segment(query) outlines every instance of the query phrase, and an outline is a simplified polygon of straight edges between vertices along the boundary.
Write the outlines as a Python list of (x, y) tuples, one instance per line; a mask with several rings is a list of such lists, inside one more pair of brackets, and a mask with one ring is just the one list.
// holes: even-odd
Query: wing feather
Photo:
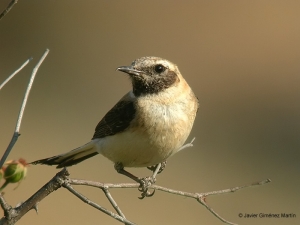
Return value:
[(128, 128), (132, 120), (134, 119), (136, 110), (135, 109), (135, 105), (131, 98), (125, 98), (129, 95), (127, 95), (118, 102), (103, 118), (98, 124), (95, 129), (95, 132), (93, 136), (92, 140), (98, 138), (102, 138), (106, 136), (110, 136), (124, 131)]

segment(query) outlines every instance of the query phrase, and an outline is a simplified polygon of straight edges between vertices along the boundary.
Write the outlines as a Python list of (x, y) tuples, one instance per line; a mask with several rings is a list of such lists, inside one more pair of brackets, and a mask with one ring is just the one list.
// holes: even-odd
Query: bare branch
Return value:
[(7, 14), (18, 1), (19, 0), (12, 0), (7, 7), (0, 15), (0, 20)]
[[(0, 204), (5, 213), (4, 217), (0, 220), (0, 224), (7, 225), (14, 224), (31, 209), (36, 209), (38, 203), (48, 195), (59, 188), (64, 187), (81, 200), (91, 206), (119, 221), (128, 225), (134, 225), (134, 223), (126, 219), (125, 216), (113, 198), (109, 191), (110, 188), (137, 188), (141, 185), (138, 183), (123, 183), (115, 184), (76, 179), (70, 179), (69, 174), (66, 168), (58, 173), (53, 178), (31, 197), (26, 201), (22, 203), (17, 207), (13, 208), (5, 201), (2, 195), (0, 195)], [(151, 185), (149, 188), (173, 194), (196, 199), (201, 204), (215, 216), (224, 223), (232, 225), (237, 225), (226, 220), (214, 211), (207, 203), (206, 197), (212, 195), (231, 193), (235, 192), (241, 189), (256, 186), (263, 185), (271, 182), (270, 178), (262, 181), (242, 186), (239, 186), (222, 190), (200, 193), (193, 193), (176, 190), (156, 185)], [(74, 189), (71, 185), (82, 185), (100, 188), (105, 194), (111, 204), (118, 214), (112, 212), (92, 201)]]
[(221, 190), (203, 193), (191, 193), (174, 190), (162, 187), (155, 185), (151, 186), (155, 189), (170, 193), (187, 197), (190, 197), (195, 199), (200, 203), (214, 215), (223, 222), (227, 224), (233, 225), (237, 225), (234, 223), (230, 222), (226, 220), (218, 214), (208, 205), (206, 201), (206, 197), (210, 195), (216, 195), (221, 194), (232, 193), (244, 188), (267, 184), (267, 183), (271, 182), (270, 178), (265, 180), (246, 185), (242, 186), (239, 186), (232, 188)]
[(68, 170), (64, 169), (59, 172), (47, 183), (41, 188), (33, 195), (27, 200), (18, 206), (14, 208), (13, 208), (6, 203), (2, 195), (0, 195), (0, 201), (2, 209), (6, 212), (4, 217), (0, 219), (0, 224), (3, 225), (8, 225), (16, 223), (19, 219), (32, 209), (35, 209), (38, 203), (47, 196), (54, 191), (61, 187), (63, 183), (67, 178), (68, 174), (69, 175)]
[(12, 207), (7, 203), (2, 194), (0, 194), (0, 202), (1, 208), (2, 208), (4, 212), (4, 216), (7, 217), (9, 217), (9, 212), (11, 211)]
[[(171, 189), (163, 187), (157, 185), (153, 185), (148, 188), (150, 188), (168, 193), (196, 199), (199, 202), (215, 216), (223, 222), (227, 224), (233, 225), (237, 225), (236, 224), (226, 220), (218, 214), (208, 205), (206, 201), (206, 197), (210, 195), (216, 195), (221, 194), (232, 193), (244, 188), (267, 184), (267, 183), (271, 182), (270, 178), (262, 181), (242, 186), (239, 186), (232, 188), (221, 190), (203, 193), (193, 193), (176, 190)], [(98, 182), (90, 181), (85, 180), (71, 179), (69, 184), (78, 185), (82, 185), (94, 187), (101, 188), (102, 190), (112, 188), (135, 188), (139, 187), (139, 184), (124, 183), (122, 184), (106, 184)]]
[[(19, 114), (14, 133), (10, 142), (4, 154), (1, 159), (0, 164), (0, 168), (2, 167), (12, 149), (17, 140), (20, 135), (19, 131), (20, 129), (21, 123), (23, 116), (25, 108), (28, 98), (34, 79), (37, 72), (40, 66), (48, 54), (49, 53), (49, 49), (46, 49), (45, 53), (43, 55), (37, 64), (34, 68), (31, 75), (24, 97)], [(22, 66), (24, 67), (25, 66), (24, 63), (19, 70), (22, 69)]]
[(271, 180), (270, 179), (266, 179), (266, 180), (255, 182), (247, 185), (235, 187), (234, 188), (230, 188), (222, 190), (209, 192), (205, 193), (205, 196), (214, 195), (222, 194), (231, 193), (238, 191), (238, 190), (250, 187), (252, 187), (266, 184), (271, 182)]
[[(116, 184), (110, 183), (104, 183), (93, 181), (86, 180), (80, 179), (70, 179), (70, 184), (73, 185), (82, 185), (94, 187), (102, 189), (107, 188), (137, 188), (141, 185), (138, 183), (120, 183)], [(157, 186), (155, 185), (150, 186), (153, 188), (153, 186)]]

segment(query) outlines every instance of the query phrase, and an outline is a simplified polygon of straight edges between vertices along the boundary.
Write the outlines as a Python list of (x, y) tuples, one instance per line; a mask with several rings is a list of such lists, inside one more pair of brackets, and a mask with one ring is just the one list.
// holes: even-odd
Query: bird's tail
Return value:
[(76, 164), (82, 161), (98, 154), (96, 150), (95, 145), (93, 141), (90, 142), (80, 147), (70, 151), (66, 153), (51, 157), (35, 161), (30, 163), (36, 165), (36, 164), (53, 165), (57, 165), (56, 169), (57, 168), (59, 168), (71, 166)]

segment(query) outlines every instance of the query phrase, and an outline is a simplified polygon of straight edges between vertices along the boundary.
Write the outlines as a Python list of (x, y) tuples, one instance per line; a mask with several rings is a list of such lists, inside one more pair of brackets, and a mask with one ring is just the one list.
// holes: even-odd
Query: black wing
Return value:
[(134, 103), (135, 102), (131, 101), (122, 100), (116, 104), (103, 118), (98, 124), (95, 129), (95, 132), (93, 137), (92, 140), (98, 138), (102, 138), (106, 136), (114, 135), (115, 134), (123, 131), (127, 129), (130, 124), (130, 122), (134, 119), (135, 113), (135, 108)]

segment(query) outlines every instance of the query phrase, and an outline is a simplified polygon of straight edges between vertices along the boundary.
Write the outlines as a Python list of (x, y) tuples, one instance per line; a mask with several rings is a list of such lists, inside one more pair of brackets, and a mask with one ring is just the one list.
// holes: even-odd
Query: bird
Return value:
[(147, 197), (151, 195), (147, 192), (148, 186), (155, 182), (154, 176), (150, 179), (142, 178), (138, 178), (124, 169), (126, 167), (147, 167), (158, 174), (164, 168), (166, 160), (171, 156), (181, 150), (191, 131), (194, 123), (199, 106), (198, 100), (191, 88), (181, 74), (177, 66), (173, 63), (165, 59), (158, 57), (151, 56), (136, 59), (128, 66), (119, 66), (116, 71), (125, 72), (129, 77), (133, 88), (119, 100), (112, 109), (107, 112), (97, 125), (91, 141), (69, 152), (32, 162), (31, 164), (36, 164), (55, 165), (59, 168), (72, 166), (98, 154), (100, 154), (112, 161), (117, 172), (125, 175), (142, 184), (142, 197)]

